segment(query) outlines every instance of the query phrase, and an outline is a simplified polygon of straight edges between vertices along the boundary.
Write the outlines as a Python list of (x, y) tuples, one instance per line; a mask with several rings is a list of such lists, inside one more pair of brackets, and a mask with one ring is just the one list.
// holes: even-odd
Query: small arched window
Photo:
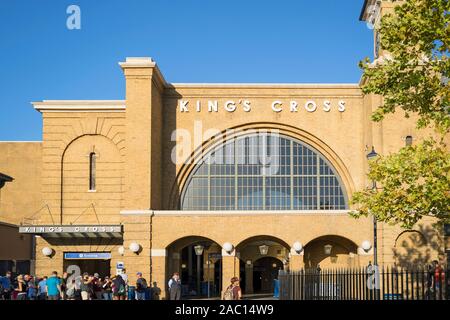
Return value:
[(410, 135), (409, 135), (405, 137), (405, 145), (407, 146), (411, 146), (413, 142), (413, 137)]
[(96, 189), (96, 182), (95, 178), (96, 174), (96, 156), (95, 152), (91, 152), (89, 155), (89, 191), (95, 191)]

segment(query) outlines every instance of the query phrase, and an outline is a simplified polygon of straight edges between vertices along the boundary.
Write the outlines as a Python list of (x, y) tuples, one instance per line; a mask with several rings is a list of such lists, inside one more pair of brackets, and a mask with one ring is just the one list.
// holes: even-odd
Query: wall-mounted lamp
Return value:
[(119, 255), (123, 256), (125, 251), (125, 248), (123, 246), (119, 246), (121, 247), (118, 247), (118, 251)]
[(361, 247), (365, 252), (368, 252), (372, 247), (372, 245), (370, 241), (366, 240), (362, 242)]
[(194, 245), (194, 250), (196, 255), (199, 256), (201, 256), (202, 255), (204, 250), (204, 246), (202, 245), (196, 245), (195, 247)]
[(332, 250), (332, 245), (330, 244), (328, 244), (324, 246), (324, 252), (326, 255), (330, 255)]
[(233, 250), (233, 245), (231, 243), (227, 242), (223, 244), (223, 249), (229, 254), (231, 254)]
[(268, 254), (269, 246), (265, 245), (261, 245), (260, 247), (259, 245), (259, 251), (261, 255), (266, 255)]
[(137, 254), (140, 250), (141, 246), (137, 243), (133, 242), (134, 243), (131, 243), (129, 247), (130, 251), (132, 251), (132, 252)]
[(50, 257), (53, 253), (53, 249), (52, 249), (48, 247), (44, 247), (42, 250), (42, 254), (47, 257)]
[(294, 242), (293, 246), (292, 246), (294, 250), (297, 254), (300, 254), (303, 249), (303, 246), (301, 242), (297, 241), (295, 242)]

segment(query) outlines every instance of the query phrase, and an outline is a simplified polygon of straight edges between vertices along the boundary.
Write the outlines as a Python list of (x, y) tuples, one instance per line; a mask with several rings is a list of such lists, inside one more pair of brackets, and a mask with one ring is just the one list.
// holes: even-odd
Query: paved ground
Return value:
[[(245, 295), (243, 296), (243, 300), (278, 300), (278, 298), (274, 298), (272, 294), (254, 294), (250, 295)], [(192, 298), (188, 300), (220, 300), (220, 298), (216, 297), (214, 298), (202, 298), (198, 299)]]

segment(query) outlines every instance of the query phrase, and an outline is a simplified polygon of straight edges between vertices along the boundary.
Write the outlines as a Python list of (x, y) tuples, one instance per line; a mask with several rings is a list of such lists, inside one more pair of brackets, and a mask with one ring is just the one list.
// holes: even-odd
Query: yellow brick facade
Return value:
[[(378, 96), (363, 96), (359, 84), (174, 84), (166, 81), (154, 61), (149, 58), (129, 58), (119, 65), (123, 69), (126, 88), (125, 101), (44, 101), (33, 104), (43, 115), (43, 141), (27, 153), (35, 165), (36, 175), (20, 171), (24, 165), (22, 158), (10, 167), (24, 193), (33, 190), (34, 194), (22, 209), (19, 195), (12, 191), (5, 203), (2, 193), (1, 213), (17, 224), (32, 215), (34, 225), (90, 225), (119, 224), (123, 226), (122, 238), (108, 241), (90, 238), (86, 241), (38, 238), (36, 249), (36, 274), (48, 274), (54, 270), (62, 272), (64, 265), (63, 252), (111, 252), (110, 273), (116, 273), (116, 263), (124, 262), (131, 284), (138, 270), (161, 290), (161, 298), (166, 298), (166, 284), (172, 273), (186, 268), (182, 250), (203, 241), (208, 243), (207, 253), (219, 254), (221, 261), (219, 277), (223, 288), (232, 276), (246, 277), (246, 292), (254, 292), (253, 264), (260, 258), (259, 245), (266, 242), (271, 244), (267, 256), (278, 259), (284, 267), (293, 270), (305, 267), (361, 267), (373, 260), (373, 249), (366, 251), (361, 248), (362, 242), (374, 238), (371, 218), (353, 219), (348, 216), (348, 210), (278, 211), (180, 211), (180, 197), (190, 174), (204, 153), (231, 137), (227, 130), (236, 129), (238, 135), (253, 130), (276, 130), (284, 136), (300, 141), (312, 147), (325, 157), (336, 170), (348, 200), (354, 191), (368, 187), (366, 155), (373, 145), (380, 154), (389, 154), (404, 146), (406, 135), (418, 140), (428, 133), (416, 131), (414, 118), (406, 119), (399, 112), (380, 123), (372, 123), (370, 114), (382, 103)], [(419, 264), (444, 257), (443, 241), (428, 220), (412, 232), (381, 224), (378, 229), (378, 255), (380, 264), (402, 263), (404, 255)], [(30, 146), (0, 144), (1, 161), (8, 161)], [(96, 189), (89, 191), (89, 154), (96, 153)], [(218, 265), (211, 266), (211, 261), (203, 255), (203, 280), (213, 278)], [(175, 132), (180, 129), (191, 134), (188, 140), (189, 150), (182, 152), (176, 148), (181, 142)], [(311, 100), (316, 102), (318, 109), (310, 113), (303, 107)], [(324, 255), (324, 246), (333, 243), (334, 256)], [(305, 250), (298, 253), (291, 248), (295, 242), (301, 242)], [(55, 253), (48, 258), (41, 253), (44, 247), (51, 247)], [(218, 111), (208, 111), (208, 101), (217, 101)], [(232, 100), (238, 107), (230, 113), (224, 106)], [(129, 249), (131, 243), (139, 243), (140, 251), (136, 254)], [(283, 110), (277, 113), (270, 107), (275, 100)], [(227, 253), (221, 247), (230, 242), (234, 249)], [(182, 112), (181, 101), (188, 101), (188, 112)], [(251, 111), (244, 111), (244, 101), (251, 102)], [(298, 111), (291, 112), (291, 101), (298, 103)], [(331, 102), (331, 110), (323, 110), (323, 103)], [(341, 101), (345, 101), (345, 111), (337, 110)], [(419, 236), (423, 241), (417, 248), (414, 241)], [(34, 182), (25, 185), (31, 175)], [(124, 246), (123, 255), (117, 250)], [(196, 111), (198, 102), (202, 110)]]

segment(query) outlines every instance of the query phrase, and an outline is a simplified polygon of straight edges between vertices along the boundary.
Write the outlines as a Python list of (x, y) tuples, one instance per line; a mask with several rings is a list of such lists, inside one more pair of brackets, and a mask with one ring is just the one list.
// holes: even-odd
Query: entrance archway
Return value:
[(280, 270), (283, 270), (283, 262), (277, 258), (269, 257), (264, 257), (255, 261), (253, 267), (253, 290), (255, 294), (264, 293), (274, 293), (274, 280), (278, 278), (278, 274)]
[(287, 243), (282, 240), (272, 236), (264, 236), (262, 235), (249, 238), (243, 241), (236, 247), (240, 261), (240, 270), (241, 286), (244, 294), (273, 293), (274, 285), (274, 280), (278, 278), (279, 271), (285, 269), (288, 263), (290, 248)]
[(215, 297), (220, 296), (222, 284), (222, 261), (221, 246), (209, 238), (198, 236), (189, 236), (177, 240), (167, 247), (167, 280), (176, 272), (180, 274), (182, 285), (182, 296), (184, 299), (204, 297)]
[(322, 269), (327, 268), (332, 268), (343, 267), (341, 268), (357, 267), (359, 263), (357, 253), (358, 246), (352, 241), (344, 237), (333, 235), (325, 235), (317, 238), (311, 241), (305, 246), (304, 253), (304, 262), (305, 268), (317, 268), (319, 265)]

